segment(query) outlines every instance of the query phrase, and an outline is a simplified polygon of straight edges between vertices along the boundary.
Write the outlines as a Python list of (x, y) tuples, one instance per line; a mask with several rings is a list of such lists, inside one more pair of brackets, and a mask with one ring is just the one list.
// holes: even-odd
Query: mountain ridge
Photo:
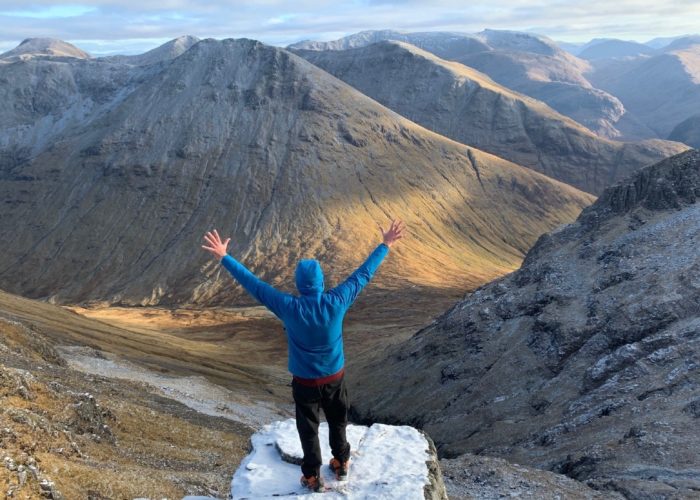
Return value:
[[(413, 284), (462, 287), (481, 282), (514, 267), (539, 233), (572, 217), (593, 198), (558, 182), (424, 129), (379, 104), (310, 63), (286, 51), (247, 39), (218, 41), (205, 38), (174, 59), (145, 67), (116, 66), (134, 74), (132, 87), (85, 126), (33, 156), (6, 167), (0, 185), (9, 207), (0, 217), (0, 233), (15, 242), (0, 272), (0, 285), (11, 291), (55, 301), (104, 301), (121, 304), (189, 303), (214, 305), (246, 295), (199, 250), (202, 233), (214, 227), (233, 236), (231, 252), (267, 280), (294, 290), (291, 278), (281, 273), (302, 256), (312, 255), (328, 263), (328, 280), (338, 280), (357, 266), (378, 239), (377, 221), (399, 214), (415, 228), (413, 245), (396, 251), (377, 280), (381, 286), (402, 287)], [(106, 234), (77, 234), (90, 225), (107, 228)], [(171, 235), (154, 240), (152, 234), (171, 226)], [(24, 216), (27, 223), (18, 229), (12, 221)], [(351, 242), (337, 235), (344, 230), (355, 237)], [(24, 269), (41, 267), (39, 275)], [(47, 60), (26, 64), (48, 65)]]
[[(692, 430), (699, 411), (697, 397), (700, 348), (700, 283), (696, 280), (700, 266), (695, 243), (700, 232), (700, 151), (691, 150), (650, 166), (605, 191), (595, 203), (583, 210), (577, 221), (540, 237), (518, 270), (477, 289), (407, 341), (367, 355), (352, 366), (353, 392), (363, 394), (351, 402), (356, 420), (409, 422), (431, 434), (442, 457), (454, 457), (466, 452), (486, 454), (564, 474), (598, 489), (617, 491), (628, 497), (690, 495), (700, 486), (700, 472), (694, 452), (699, 437)], [(376, 380), (393, 380), (390, 397)], [(643, 471), (656, 470), (652, 477)]]
[(599, 137), (570, 118), (560, 114), (542, 102), (504, 87), (478, 71), (454, 61), (446, 61), (431, 53), (405, 42), (381, 41), (367, 46), (339, 51), (293, 51), (388, 107), (429, 129), (459, 142), (472, 145), (592, 193), (600, 193), (607, 185), (641, 167), (687, 149), (684, 145), (654, 141), (638, 143), (620, 143)]
[(315, 50), (335, 50), (369, 44), (384, 38), (411, 43), (442, 58), (455, 61), (483, 72), (502, 85), (545, 102), (555, 110), (572, 118), (602, 136), (613, 137), (620, 135), (614, 125), (624, 113), (624, 108), (618, 98), (604, 91), (593, 87), (583, 74), (590, 69), (590, 64), (559, 48), (555, 42), (544, 36), (521, 32), (504, 30), (486, 30), (475, 34), (436, 32), (399, 33), (391, 31), (363, 32), (362, 36), (350, 35), (334, 42), (290, 44), (288, 48), (309, 48)]
[(90, 59), (91, 57), (88, 53), (65, 41), (53, 38), (28, 38), (24, 40), (15, 48), (0, 54), (0, 59), (10, 59), (14, 60), (26, 58), (46, 56), (53, 57), (64, 57), (80, 59)]

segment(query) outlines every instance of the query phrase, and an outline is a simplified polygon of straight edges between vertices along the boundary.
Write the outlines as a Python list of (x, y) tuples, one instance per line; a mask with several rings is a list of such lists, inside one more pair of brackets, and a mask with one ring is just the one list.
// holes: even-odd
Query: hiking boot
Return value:
[(300, 481), (301, 485), (315, 492), (322, 492), (324, 489), (323, 479), (319, 476), (311, 476), (305, 477), (307, 476), (302, 475)]
[(342, 481), (346, 481), (348, 476), (350, 462), (349, 459), (343, 462), (342, 462), (335, 458), (331, 458), (329, 465), (330, 469), (334, 472), (337, 480)]

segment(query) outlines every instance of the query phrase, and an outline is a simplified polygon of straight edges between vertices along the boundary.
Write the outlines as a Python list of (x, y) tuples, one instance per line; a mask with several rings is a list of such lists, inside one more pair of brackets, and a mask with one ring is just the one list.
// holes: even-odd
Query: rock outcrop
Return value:
[(96, 60), (71, 62), (42, 59), (0, 64), (0, 96), (15, 95), (12, 100), (0, 99), (1, 141), (0, 194), (4, 202), (0, 218), (0, 239), (4, 242), (0, 286), (13, 293), (60, 302), (96, 301), (125, 304), (222, 304), (247, 295), (201, 246), (204, 232), (216, 228), (233, 239), (229, 251), (264, 279), (294, 293), (292, 270), (297, 259), (312, 256), (324, 262), (328, 286), (347, 276), (379, 241), (378, 222), (401, 216), (411, 228), (412, 243), (399, 249), (376, 276), (379, 287), (431, 286), (451, 281), (455, 290), (475, 286), (515, 268), (539, 234), (573, 219), (594, 197), (535, 172), (428, 131), (388, 109), (300, 57), (253, 40), (204, 40), (197, 42), (178, 57), (143, 66)]
[(616, 181), (647, 165), (687, 149), (684, 145), (660, 140), (637, 143), (623, 143), (601, 138), (571, 119), (560, 114), (542, 102), (513, 91), (493, 81), (486, 75), (464, 65), (439, 58), (431, 53), (404, 42), (383, 41), (362, 47), (339, 51), (294, 50), (301, 56), (393, 110), (427, 128), (464, 144), (469, 144), (572, 185), (585, 191), (597, 194)]
[(580, 482), (561, 474), (512, 463), (499, 458), (467, 453), (456, 458), (439, 460), (447, 493), (450, 500), (498, 500), (509, 497), (537, 500), (544, 499), (589, 500), (625, 500), (624, 496), (616, 492), (609, 491), (599, 492)]
[(359, 419), (416, 425), (432, 435), (443, 458), (467, 452), (496, 456), (567, 475), (597, 489), (619, 492), (629, 498), (689, 498), (700, 492), (699, 435), (696, 431), (700, 405), (700, 257), (697, 246), (700, 236), (700, 151), (694, 150), (667, 159), (610, 188), (572, 224), (539, 238), (519, 270), (474, 291), (405, 343), (387, 348), (349, 369), (353, 377), (354, 411)]
[[(386, 498), (446, 500), (447, 496), (435, 448), (430, 438), (420, 431), (408, 426), (392, 426), (377, 424), (369, 426), (347, 425), (347, 439), (351, 446), (351, 459), (350, 480), (346, 482), (337, 481), (326, 465), (332, 456), (328, 441), (328, 425), (323, 421), (319, 427), (319, 440), (324, 461), (321, 471), (325, 484), (327, 497), (356, 499), (375, 498)], [(311, 493), (299, 484), (301, 462), (303, 455), (294, 419), (274, 422), (265, 426), (251, 437), (252, 452), (243, 461), (233, 477), (231, 491), (232, 499), (259, 498), (315, 498), (315, 494)]]

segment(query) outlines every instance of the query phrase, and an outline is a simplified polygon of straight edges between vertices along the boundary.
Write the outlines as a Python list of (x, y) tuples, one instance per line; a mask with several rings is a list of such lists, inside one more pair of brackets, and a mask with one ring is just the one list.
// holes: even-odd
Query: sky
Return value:
[(389, 29), (400, 31), (453, 31), (473, 33), (486, 29), (507, 29), (537, 33), (561, 41), (582, 42), (601, 37), (645, 41), (657, 37), (674, 36), (700, 32), (700, 0), (589, 0), (585, 1), (555, 0), (439, 0), (426, 1), (408, 0), (375, 0), (335, 1), (313, 0), (286, 1), (268, 0), (245, 1), (165, 0), (98, 0), (92, 1), (0, 0), (0, 53), (12, 48), (28, 37), (50, 37), (65, 40), (94, 55), (142, 53), (181, 35), (192, 35), (202, 38), (253, 38), (272, 45), (284, 46), (305, 39), (327, 41), (364, 30)]

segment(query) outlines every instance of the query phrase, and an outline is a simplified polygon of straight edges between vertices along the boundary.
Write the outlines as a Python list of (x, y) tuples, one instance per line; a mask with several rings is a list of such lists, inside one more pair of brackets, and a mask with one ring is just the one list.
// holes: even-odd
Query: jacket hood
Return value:
[(314, 259), (301, 259), (296, 267), (295, 276), (296, 285), (299, 292), (304, 295), (324, 292), (324, 276), (319, 262)]

